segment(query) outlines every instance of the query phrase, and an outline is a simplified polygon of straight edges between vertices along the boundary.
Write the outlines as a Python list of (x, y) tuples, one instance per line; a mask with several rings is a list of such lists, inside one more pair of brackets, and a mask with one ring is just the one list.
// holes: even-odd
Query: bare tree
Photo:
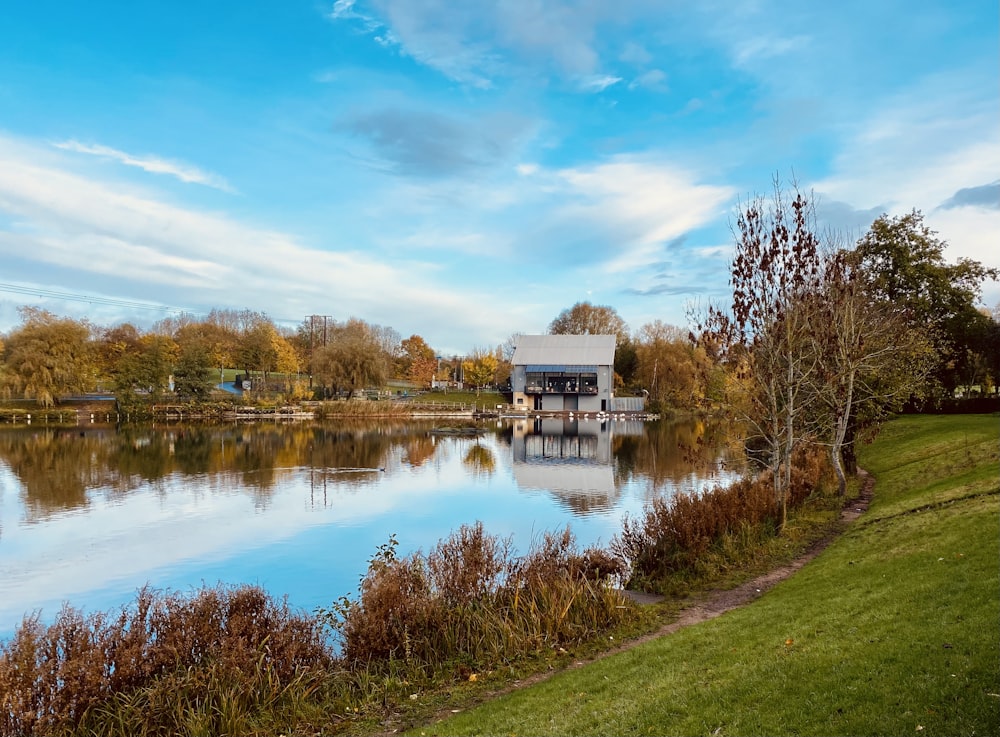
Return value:
[(704, 323), (698, 326), (701, 339), (734, 367), (746, 390), (742, 414), (750, 429), (748, 443), (756, 446), (772, 475), (775, 499), (782, 527), (787, 519), (787, 504), (791, 481), (791, 456), (797, 445), (816, 431), (809, 409), (816, 396), (809, 389), (820, 367), (814, 348), (816, 301), (822, 281), (822, 262), (812, 200), (796, 190), (788, 201), (776, 179), (770, 201), (758, 196), (741, 210), (734, 225), (735, 253), (731, 267), (732, 303), (729, 310), (710, 305)]

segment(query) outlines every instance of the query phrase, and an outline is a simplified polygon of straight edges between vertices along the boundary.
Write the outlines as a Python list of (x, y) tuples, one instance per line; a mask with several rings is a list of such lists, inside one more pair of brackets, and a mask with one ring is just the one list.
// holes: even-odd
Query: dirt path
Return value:
[[(713, 591), (697, 599), (682, 610), (677, 620), (650, 634), (629, 642), (621, 647), (601, 654), (595, 660), (630, 648), (685, 627), (712, 619), (728, 611), (751, 602), (779, 582), (787, 578), (811, 561), (837, 537), (832, 533), (817, 541), (804, 553), (792, 561), (733, 589)], [(873, 496), (874, 480), (867, 472), (859, 469), (858, 474), (862, 481), (860, 496), (846, 501), (841, 513), (841, 522), (850, 523), (857, 519), (868, 507)]]
[[(712, 591), (695, 599), (681, 611), (677, 619), (655, 631), (588, 659), (578, 660), (566, 668), (538, 674), (515, 682), (510, 686), (488, 694), (490, 699), (539, 683), (564, 670), (579, 668), (602, 659), (628, 650), (691, 625), (710, 620), (736, 608), (750, 603), (779, 582), (789, 577), (814, 558), (836, 538), (837, 534), (830, 534), (819, 540), (798, 558), (733, 589)], [(874, 479), (865, 471), (859, 468), (858, 475), (862, 482), (859, 496), (846, 501), (841, 514), (841, 520), (846, 523), (852, 522), (868, 509), (874, 493)], [(630, 597), (641, 603), (654, 603), (662, 598), (630, 591)], [(453, 712), (449, 710), (437, 714), (429, 723), (441, 721)]]

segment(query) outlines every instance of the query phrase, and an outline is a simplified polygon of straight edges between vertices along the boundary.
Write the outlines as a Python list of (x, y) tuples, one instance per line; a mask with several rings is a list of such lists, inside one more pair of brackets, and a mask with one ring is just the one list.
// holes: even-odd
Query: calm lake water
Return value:
[(40, 610), (42, 620), (50, 622), (64, 601), (88, 611), (115, 609), (130, 601), (141, 585), (184, 591), (214, 582), (258, 584), (308, 611), (355, 592), (375, 550), (395, 534), (400, 555), (431, 548), (463, 524), (482, 521), (488, 533), (511, 538), (516, 551), (525, 553), (543, 532), (571, 528), (580, 547), (609, 544), (625, 515), (639, 515), (650, 498), (727, 482), (738, 474), (740, 463), (718, 427), (701, 422), (655, 423), (546, 420), (503, 420), (481, 425), (478, 437), (447, 432), (458, 420), (417, 423), (287, 423), (50, 428), (36, 426), (0, 429), (0, 640), (9, 638), (25, 614)]

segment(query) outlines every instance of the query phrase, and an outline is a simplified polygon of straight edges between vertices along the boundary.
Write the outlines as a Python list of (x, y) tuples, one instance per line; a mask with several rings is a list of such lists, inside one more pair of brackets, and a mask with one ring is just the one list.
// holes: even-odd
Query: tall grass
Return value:
[(473, 664), (479, 668), (494, 667), (539, 650), (583, 641), (628, 619), (630, 609), (615, 585), (624, 567), (607, 552), (594, 549), (579, 551), (569, 529), (559, 534), (547, 533), (524, 558), (514, 557), (509, 542), (486, 533), (481, 523), (463, 527), (425, 556), (419, 553), (397, 559), (393, 540), (379, 550), (362, 582), (357, 601), (344, 600), (324, 616), (339, 632), (347, 667), (398, 660), (432, 669), (448, 663)]
[(389, 401), (373, 401), (352, 399), (344, 401), (327, 400), (316, 404), (311, 404), (309, 408), (313, 411), (315, 418), (320, 420), (347, 417), (355, 418), (374, 417), (409, 417), (414, 412), (405, 402)]
[(87, 614), (65, 605), (51, 625), (42, 627), (37, 615), (27, 618), (9, 642), (0, 647), (0, 733), (14, 735), (102, 733), (166, 734), (220, 732), (216, 728), (259, 711), (273, 711), (274, 704), (310, 688), (334, 660), (316, 620), (296, 613), (255, 586), (204, 588), (189, 596), (141, 588), (134, 604), (115, 615)]
[[(669, 497), (654, 497), (639, 518), (627, 517), (623, 522), (622, 531), (611, 540), (611, 552), (624, 561), (629, 569), (628, 586), (639, 589), (669, 593), (677, 577), (705, 577), (731, 566), (738, 566), (747, 554), (777, 534), (780, 514), (774, 495), (770, 472), (765, 472), (756, 477), (741, 479), (726, 487), (717, 486), (702, 493), (684, 493)], [(790, 508), (800, 507), (808, 496), (832, 489), (829, 464), (822, 450), (813, 446), (801, 446), (793, 455), (792, 479), (788, 502)]]

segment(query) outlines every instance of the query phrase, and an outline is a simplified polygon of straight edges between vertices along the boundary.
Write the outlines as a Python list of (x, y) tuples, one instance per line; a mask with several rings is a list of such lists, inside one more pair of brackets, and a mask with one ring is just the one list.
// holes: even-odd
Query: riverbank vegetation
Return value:
[(983, 735), (1000, 733), (1000, 629), (1000, 567), (996, 558), (1000, 528), (1000, 457), (996, 443), (997, 415), (910, 416), (887, 423), (876, 442), (860, 449), (860, 461), (877, 480), (870, 508), (810, 564), (748, 606), (578, 669), (570, 669), (529, 689), (518, 690), (440, 722), (423, 721), (411, 734), (651, 734), (788, 735), (869, 734)]
[[(739, 613), (664, 638), (582, 669), (569, 667), (676, 619), (679, 608), (705, 591), (747, 579), (797, 556), (816, 541), (841, 529), (840, 504), (831, 475), (794, 506), (780, 535), (772, 519), (764, 534), (741, 522), (713, 539), (708, 532), (736, 502), (707, 495), (678, 503), (686, 530), (701, 530), (662, 545), (659, 574), (645, 573), (647, 587), (670, 594), (661, 604), (641, 607), (622, 594), (619, 583), (637, 570), (609, 549), (578, 550), (569, 531), (546, 535), (523, 557), (478, 525), (463, 528), (428, 552), (398, 558), (393, 538), (376, 552), (355, 596), (313, 613), (296, 612), (255, 587), (211, 587), (188, 594), (143, 590), (120, 612), (85, 614), (67, 606), (48, 627), (29, 616), (0, 653), (0, 732), (7, 734), (369, 734), (427, 722), (442, 712), (458, 711), (537, 674), (568, 670), (556, 680), (423, 731), (460, 734), (467, 729), (500, 733), (690, 732), (705, 723), (725, 734), (781, 733), (873, 733), (888, 724), (896, 734), (925, 726), (929, 735), (995, 732), (997, 680), (998, 569), (995, 558), (1000, 466), (995, 440), (995, 416), (912, 416), (889, 423), (860, 459), (878, 481), (870, 512), (798, 576)], [(642, 523), (669, 530), (665, 508)]]
[[(994, 396), (1000, 372), (1000, 326), (996, 314), (977, 307), (980, 285), (997, 272), (967, 258), (950, 265), (943, 256), (947, 244), (925, 226), (919, 211), (897, 218), (880, 217), (855, 245), (820, 239), (808, 197), (781, 198), (780, 190), (771, 208), (761, 200), (753, 200), (736, 221), (737, 251), (732, 267), (735, 300), (729, 309), (691, 316), (695, 332), (656, 320), (631, 330), (613, 307), (582, 302), (561, 312), (548, 327), (551, 334), (615, 334), (615, 391), (619, 396), (644, 395), (650, 412), (663, 415), (728, 408), (752, 365), (747, 340), (770, 341), (773, 365), (757, 364), (753, 376), (775, 375), (791, 349), (810, 341), (827, 349), (825, 360), (809, 368), (838, 390), (823, 397), (834, 417), (852, 391), (864, 410), (871, 384), (862, 377), (876, 369), (898, 389), (890, 358), (905, 352), (920, 381), (899, 397), (928, 407), (961, 396)], [(182, 315), (163, 319), (146, 330), (128, 323), (106, 326), (57, 315), (37, 307), (22, 306), (20, 325), (0, 337), (0, 397), (51, 407), (70, 397), (97, 392), (116, 398), (119, 414), (140, 416), (155, 404), (197, 404), (220, 400), (223, 382), (239, 395), (228, 400), (275, 406), (349, 397), (397, 397), (436, 388), (479, 391), (506, 388), (517, 334), (496, 346), (472, 349), (466, 356), (443, 356), (417, 334), (404, 339), (391, 327), (313, 314), (297, 325), (279, 325), (263, 312), (217, 308), (206, 316)], [(824, 320), (805, 318), (817, 314), (821, 294)], [(839, 428), (850, 443), (850, 426)]]

